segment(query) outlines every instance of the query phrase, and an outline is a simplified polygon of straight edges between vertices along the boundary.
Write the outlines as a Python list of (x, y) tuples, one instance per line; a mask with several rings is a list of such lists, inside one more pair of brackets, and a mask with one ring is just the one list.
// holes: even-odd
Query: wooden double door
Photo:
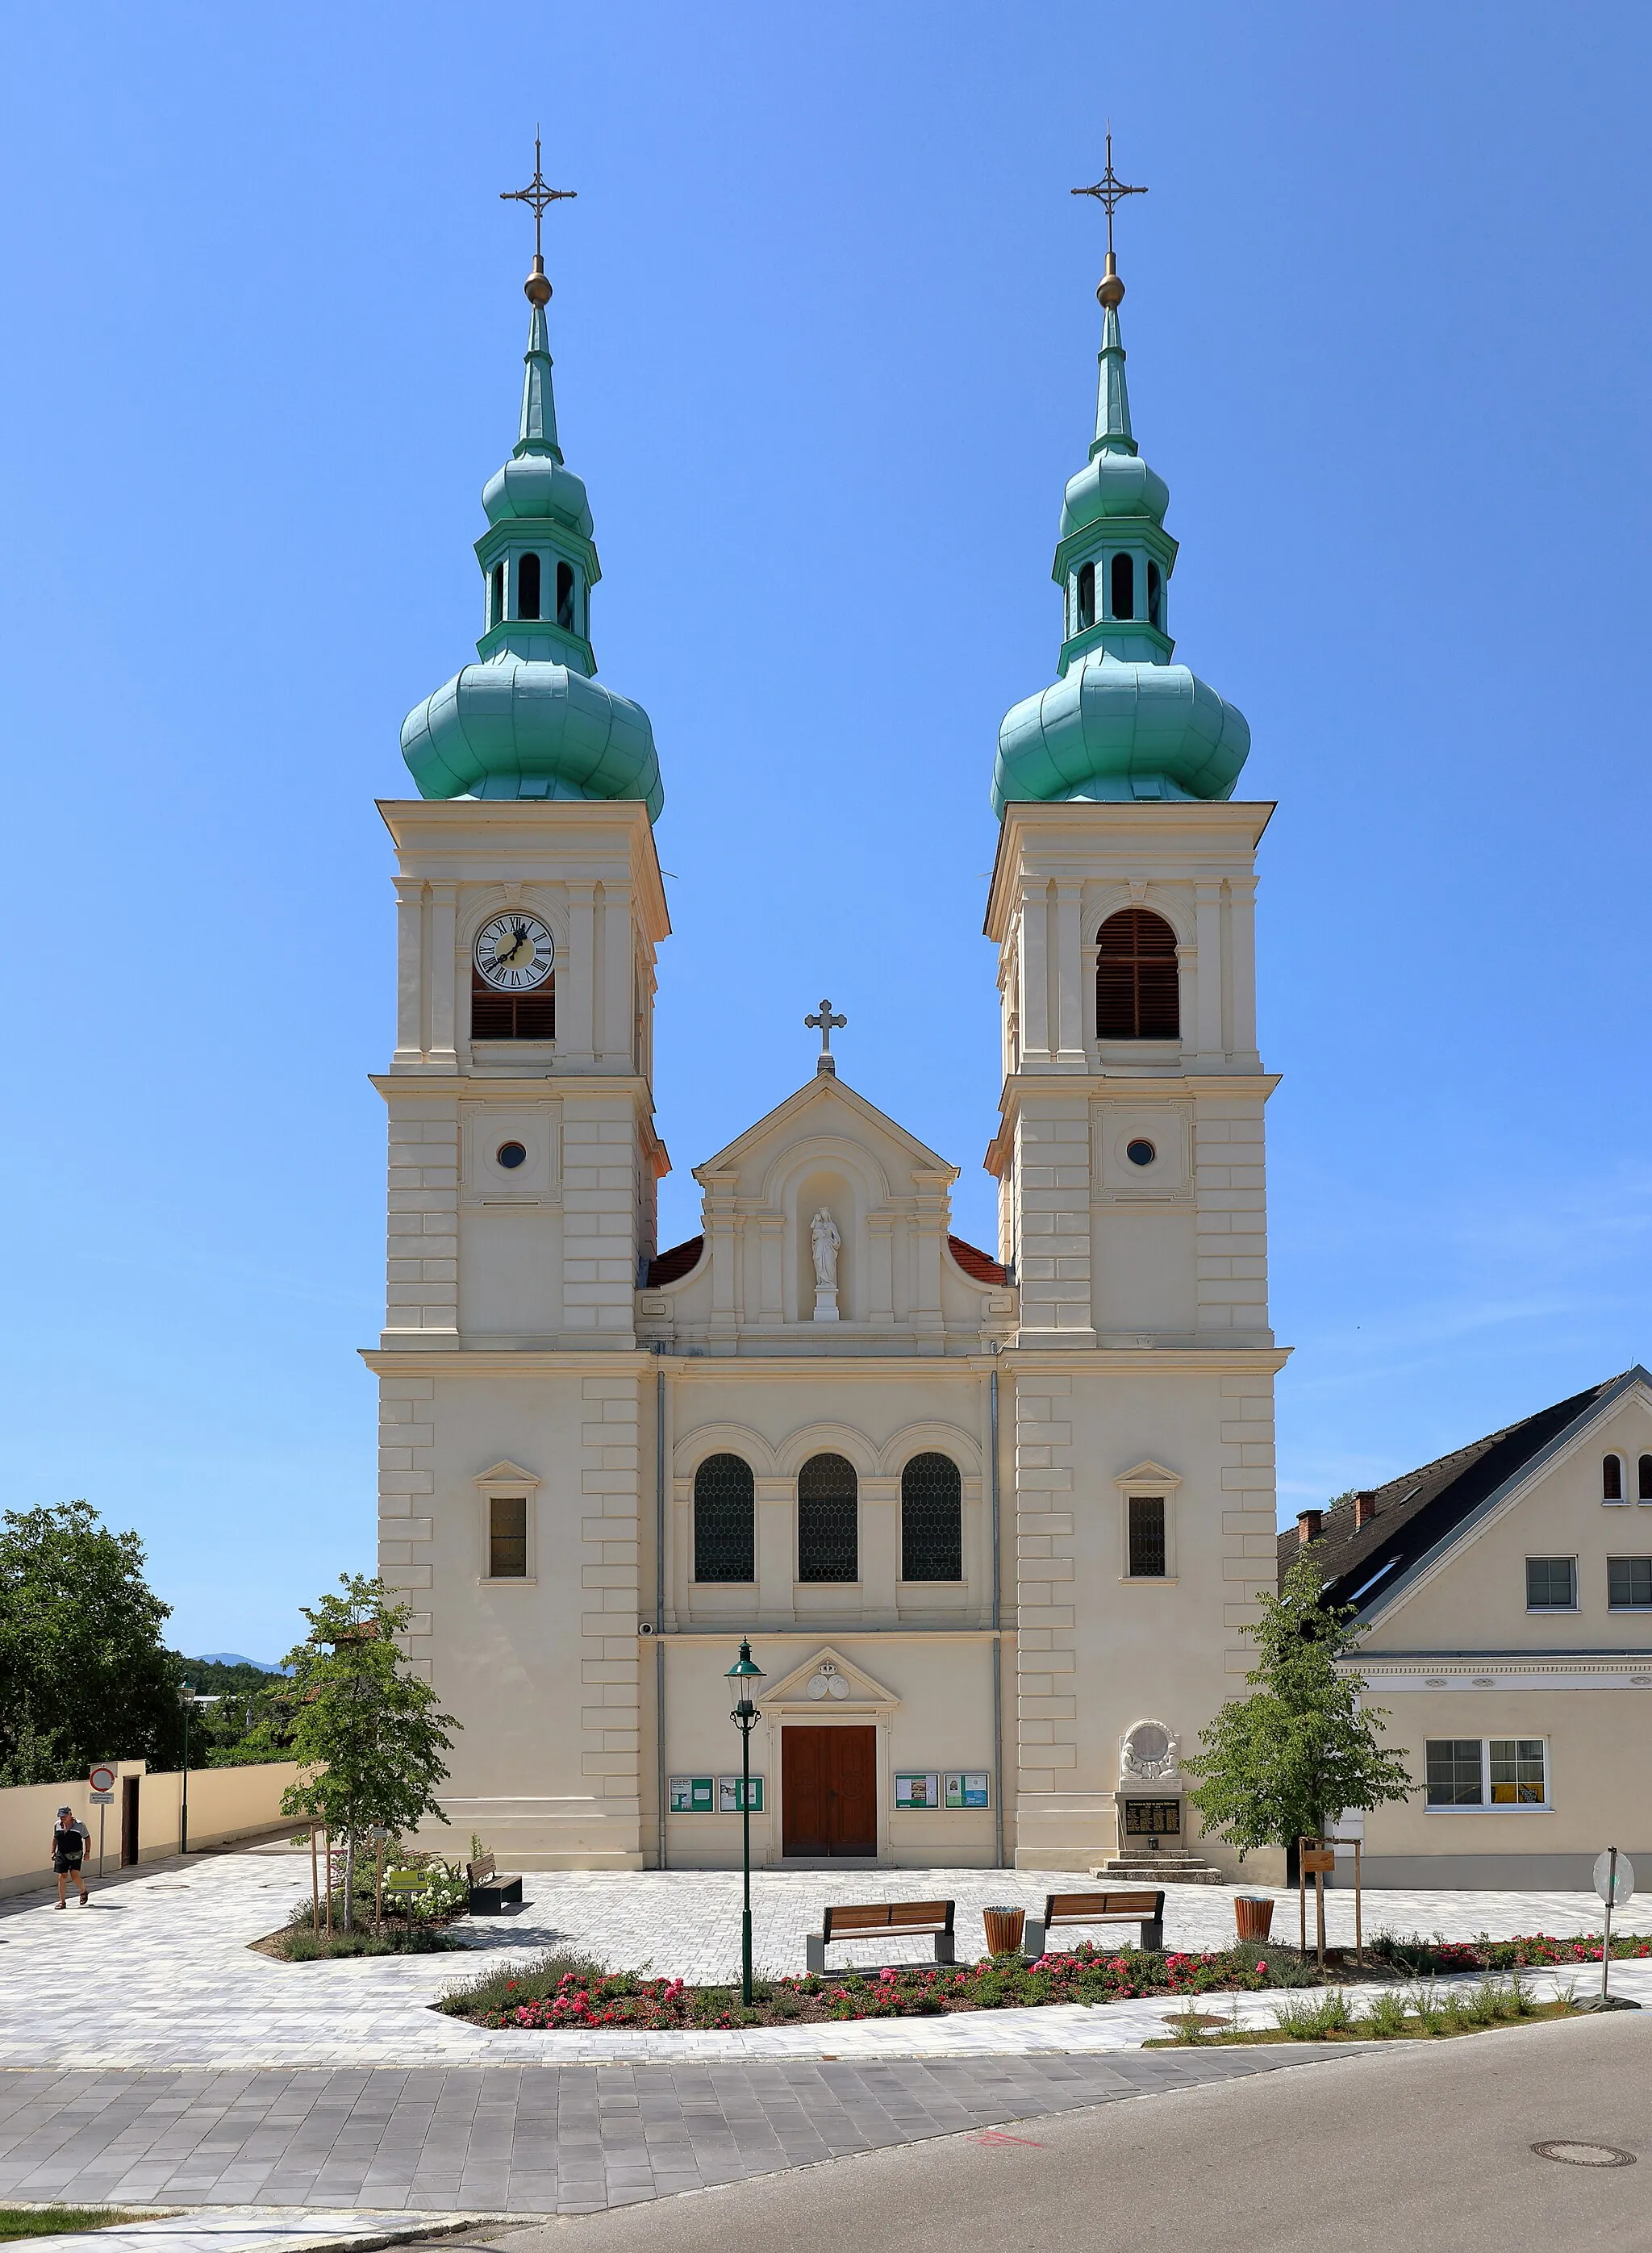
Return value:
[(875, 1726), (782, 1726), (782, 1782), (783, 1854), (787, 1857), (875, 1857), (877, 1848), (876, 1752)]

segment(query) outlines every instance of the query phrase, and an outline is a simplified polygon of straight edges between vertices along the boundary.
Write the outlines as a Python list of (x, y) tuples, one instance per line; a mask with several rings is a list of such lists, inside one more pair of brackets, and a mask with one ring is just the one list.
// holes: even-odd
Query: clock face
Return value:
[(495, 917), (484, 926), (476, 941), (473, 958), (479, 974), (491, 987), (504, 993), (526, 992), (541, 987), (551, 975), (554, 965), (553, 935), (542, 921), (525, 911), (513, 910)]

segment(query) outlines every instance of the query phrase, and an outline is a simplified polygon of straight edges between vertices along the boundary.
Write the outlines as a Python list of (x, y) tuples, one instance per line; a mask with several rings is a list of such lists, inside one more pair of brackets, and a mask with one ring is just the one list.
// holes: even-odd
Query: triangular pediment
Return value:
[[(759, 1710), (778, 1708), (819, 1711), (824, 1718), (834, 1713), (891, 1711), (902, 1702), (899, 1697), (831, 1644), (821, 1644), (801, 1664), (762, 1692), (756, 1701)], [(840, 1695), (830, 1686), (837, 1681), (847, 1685)]]
[(894, 1156), (909, 1170), (938, 1175), (948, 1182), (957, 1179), (958, 1169), (832, 1073), (819, 1073), (694, 1170), (695, 1179), (709, 1187), (708, 1176), (746, 1174), (771, 1152), (777, 1154), (799, 1140), (836, 1138), (872, 1151), (886, 1161)]

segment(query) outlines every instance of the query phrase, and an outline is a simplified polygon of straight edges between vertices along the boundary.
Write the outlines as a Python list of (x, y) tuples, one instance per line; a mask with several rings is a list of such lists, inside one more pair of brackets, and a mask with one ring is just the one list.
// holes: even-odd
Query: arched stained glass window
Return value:
[(755, 1580), (755, 1486), (752, 1470), (743, 1459), (729, 1452), (708, 1456), (697, 1468), (694, 1482), (694, 1578), (697, 1582), (751, 1582)]
[(958, 1581), (962, 1580), (961, 1476), (958, 1466), (943, 1453), (932, 1452), (917, 1454), (908, 1462), (902, 1474), (902, 1579), (910, 1581)]
[(1179, 1038), (1179, 973), (1175, 931), (1163, 917), (1144, 908), (1129, 908), (1109, 917), (1098, 933), (1097, 994), (1097, 1036), (1099, 1040)]
[(858, 1580), (858, 1479), (853, 1465), (840, 1454), (826, 1453), (814, 1456), (804, 1464), (798, 1478), (798, 1575), (799, 1581), (851, 1583)]

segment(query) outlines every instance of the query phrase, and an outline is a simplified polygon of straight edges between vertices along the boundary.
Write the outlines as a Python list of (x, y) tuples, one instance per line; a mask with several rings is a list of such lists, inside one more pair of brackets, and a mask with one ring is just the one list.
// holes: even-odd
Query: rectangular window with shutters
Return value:
[(556, 1032), (555, 982), (554, 977), (533, 992), (519, 994), (501, 994), (490, 987), (473, 966), (471, 974), (471, 1039), (554, 1041)]
[(1577, 1609), (1577, 1565), (1575, 1557), (1528, 1557), (1526, 1560), (1526, 1607), (1529, 1611)]
[(1167, 1574), (1166, 1503), (1163, 1496), (1130, 1496), (1128, 1499), (1128, 1573), (1130, 1578), (1162, 1578)]
[(1652, 1609), (1652, 1556), (1612, 1557), (1607, 1558), (1608, 1603), (1612, 1610)]
[(495, 1579), (526, 1578), (527, 1572), (527, 1498), (524, 1496), (494, 1496), (489, 1498), (489, 1578)]

